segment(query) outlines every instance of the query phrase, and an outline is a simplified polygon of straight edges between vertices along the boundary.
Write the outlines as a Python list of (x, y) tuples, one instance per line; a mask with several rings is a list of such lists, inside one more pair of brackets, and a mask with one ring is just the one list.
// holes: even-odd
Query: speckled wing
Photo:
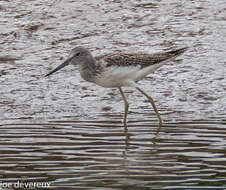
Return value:
[(98, 60), (103, 59), (106, 64), (106, 67), (117, 66), (122, 66), (120, 67), (127, 66), (138, 66), (138, 64), (142, 68), (157, 64), (167, 60), (175, 57), (181, 54), (187, 50), (187, 48), (182, 48), (176, 50), (163, 53), (145, 54), (111, 54), (97, 57), (96, 59)]

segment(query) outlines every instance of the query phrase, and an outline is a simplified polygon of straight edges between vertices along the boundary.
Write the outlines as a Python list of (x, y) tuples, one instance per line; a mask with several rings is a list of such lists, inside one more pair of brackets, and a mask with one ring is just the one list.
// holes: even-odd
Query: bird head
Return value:
[(44, 76), (46, 77), (52, 74), (61, 69), (70, 64), (75, 65), (82, 65), (91, 61), (92, 59), (93, 61), (93, 58), (89, 50), (86, 49), (82, 47), (77, 47), (73, 49), (72, 50), (68, 58), (64, 62), (54, 69)]

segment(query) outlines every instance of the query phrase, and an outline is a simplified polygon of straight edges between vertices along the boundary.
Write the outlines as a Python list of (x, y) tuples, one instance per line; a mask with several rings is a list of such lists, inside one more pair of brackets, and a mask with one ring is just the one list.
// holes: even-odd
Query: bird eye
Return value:
[(79, 52), (74, 55), (76, 56), (80, 56), (81, 53)]

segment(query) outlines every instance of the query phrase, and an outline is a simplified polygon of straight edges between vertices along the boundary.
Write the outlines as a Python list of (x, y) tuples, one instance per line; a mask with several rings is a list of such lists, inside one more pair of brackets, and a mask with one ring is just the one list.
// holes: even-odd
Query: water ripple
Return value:
[(197, 188), (205, 183), (208, 188), (222, 186), (225, 182), (222, 177), (226, 175), (225, 158), (226, 132), (223, 124), (219, 122), (192, 122), (170, 123), (165, 124), (159, 138), (155, 141), (152, 140), (154, 132), (155, 126), (149, 125), (141, 121), (134, 122), (128, 126), (128, 133), (125, 134), (121, 123), (109, 124), (102, 121), (76, 122), (68, 122), (56, 122), (52, 124), (18, 124), (4, 125), (0, 126), (1, 136), (0, 146), (1, 152), (0, 164), (1, 178), (2, 181), (11, 181), (25, 179), (29, 181), (47, 181), (51, 182), (51, 187), (55, 189), (59, 189), (63, 187), (70, 189), (75, 187), (88, 188), (102, 187), (117, 188), (130, 187), (135, 186), (135, 189), (143, 188), (156, 187), (168, 189), (179, 189), (185, 187)]

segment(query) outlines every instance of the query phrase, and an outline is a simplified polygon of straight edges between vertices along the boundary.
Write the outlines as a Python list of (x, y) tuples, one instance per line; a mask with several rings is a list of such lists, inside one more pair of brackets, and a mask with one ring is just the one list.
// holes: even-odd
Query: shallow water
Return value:
[(128, 132), (124, 133), (120, 122), (100, 121), (94, 121), (85, 122), (77, 121), (69, 121), (41, 124), (13, 124), (5, 125), (0, 127), (1, 134), (1, 140), (0, 144), (1, 150), (0, 167), (2, 181), (10, 183), (18, 180), (22, 183), (29, 182), (49, 182), (52, 189), (166, 189), (206, 189), (222, 189), (226, 183), (226, 168), (225, 164), (226, 160), (226, 153), (225, 146), (226, 134), (225, 123), (196, 121), (197, 122), (167, 123), (162, 130), (161, 135), (157, 140), (153, 140), (153, 133), (156, 129), (155, 125), (149, 126), (150, 121), (139, 121), (130, 123)]
[[(145, 189), (224, 189), (226, 184), (225, 152), (226, 142), (226, 76), (226, 23), (226, 4), (224, 0), (182, 1), (177, 0), (171, 1), (122, 1), (118, 0), (104, 1), (28, 1), (14, 0), (16, 1), (0, 1), (0, 132), (0, 182), (49, 182), (52, 189), (102, 189), (106, 190)], [(117, 89), (105, 89), (82, 80), (76, 67), (69, 66), (49, 78), (42, 77), (63, 61), (73, 47), (78, 45), (87, 47), (96, 55), (117, 51), (132, 52), (153, 52), (189, 46), (189, 50), (175, 61), (166, 65), (139, 83), (155, 100), (164, 121), (164, 125), (157, 140), (153, 140), (156, 129), (157, 120), (151, 107), (139, 93), (133, 89), (124, 89), (131, 105), (128, 120), (128, 131), (124, 132), (122, 125), (123, 103)]]

